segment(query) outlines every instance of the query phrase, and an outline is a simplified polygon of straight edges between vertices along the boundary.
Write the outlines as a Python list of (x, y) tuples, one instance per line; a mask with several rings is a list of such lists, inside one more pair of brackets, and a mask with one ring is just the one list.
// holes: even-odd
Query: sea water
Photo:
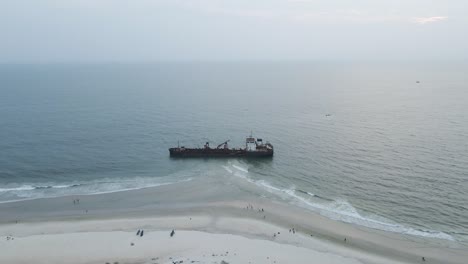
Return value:
[[(0, 202), (81, 194), (105, 193), (207, 179), (214, 184), (223, 177), (235, 177), (278, 199), (307, 210), (311, 210), (333, 219), (387, 231), (464, 242), (468, 240), (468, 65), (463, 63), (377, 63), (285, 62), (184, 63), (64, 65), (0, 65)], [(241, 147), (250, 133), (272, 143), (276, 150), (272, 159), (250, 161), (241, 159), (223, 160), (169, 159), (168, 147), (179, 145), (201, 147), (207, 142), (214, 146), (229, 139), (230, 146)]]

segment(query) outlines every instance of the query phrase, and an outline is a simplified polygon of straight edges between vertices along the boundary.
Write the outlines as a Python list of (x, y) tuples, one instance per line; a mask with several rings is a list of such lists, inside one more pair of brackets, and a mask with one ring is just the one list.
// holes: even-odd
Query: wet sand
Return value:
[[(445, 240), (424, 238), (379, 231), (331, 220), (309, 211), (284, 203), (247, 195), (239, 197), (238, 192), (222, 190), (223, 196), (219, 195), (220, 190), (207, 188), (189, 183), (124, 192), (95, 195), (51, 198), (0, 204), (0, 263), (175, 263), (305, 263), (424, 263), (440, 263), (466, 263), (468, 248), (455, 242)], [(144, 230), (144, 236), (136, 236), (137, 230)], [(73, 199), (80, 199), (80, 204), (74, 204)], [(175, 236), (170, 236), (171, 230), (175, 230)]]

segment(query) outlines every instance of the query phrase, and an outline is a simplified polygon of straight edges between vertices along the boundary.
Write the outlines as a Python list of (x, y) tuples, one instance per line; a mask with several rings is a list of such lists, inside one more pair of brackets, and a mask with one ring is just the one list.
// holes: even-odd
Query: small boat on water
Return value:
[(273, 145), (268, 142), (264, 143), (262, 139), (250, 136), (246, 138), (245, 148), (229, 148), (228, 144), (229, 140), (226, 141), (220, 144), (215, 148), (211, 148), (207, 141), (203, 148), (187, 148), (183, 146), (178, 146), (173, 148), (169, 148), (170, 155), (171, 157), (190, 158), (211, 158), (248, 157), (272, 157), (274, 152)]

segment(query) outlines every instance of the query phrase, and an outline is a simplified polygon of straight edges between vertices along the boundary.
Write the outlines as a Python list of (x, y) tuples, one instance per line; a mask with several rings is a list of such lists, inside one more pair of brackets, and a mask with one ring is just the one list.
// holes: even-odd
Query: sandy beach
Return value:
[[(392, 263), (466, 263), (468, 252), (464, 246), (452, 241), (417, 237), (375, 230), (331, 220), (302, 208), (266, 199), (246, 196), (235, 200), (227, 190), (210, 189), (203, 192), (198, 192), (199, 185), (188, 182), (178, 184), (146, 189), (95, 195), (51, 198), (0, 204), (0, 263), (198, 263)], [(144, 230), (143, 236), (137, 235), (138, 230)], [(224, 192), (223, 196), (218, 195), (220, 191)], [(176, 234), (170, 236), (172, 229)]]
[[(38, 233), (20, 234), (12, 240), (2, 240), (1, 246), (4, 251), (0, 259), (4, 263), (121, 263), (266, 263), (363, 263), (355, 257), (362, 257), (382, 263), (391, 263), (369, 255), (347, 253), (342, 248), (335, 246), (328, 246), (315, 239), (308, 238), (304, 235), (285, 232), (283, 228), (253, 220), (226, 218), (215, 219), (201, 216), (190, 219), (186, 217), (133, 219), (85, 221), (79, 222), (45, 223), (22, 225), (15, 227), (10, 227), (9, 231), (29, 229)], [(245, 232), (244, 236), (214, 233), (206, 231), (193, 231), (216, 228), (220, 231), (231, 229), (230, 226), (237, 226), (236, 230)], [(144, 231), (143, 237), (136, 235), (134, 231), (139, 225)], [(168, 226), (176, 226), (175, 234), (172, 238)], [(276, 232), (277, 236), (274, 240), (267, 237)]]

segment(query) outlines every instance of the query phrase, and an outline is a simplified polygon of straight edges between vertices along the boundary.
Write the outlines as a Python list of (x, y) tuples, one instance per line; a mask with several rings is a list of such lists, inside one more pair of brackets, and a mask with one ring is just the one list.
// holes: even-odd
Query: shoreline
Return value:
[[(243, 196), (240, 200), (238, 196), (228, 192), (220, 199), (218, 195), (219, 190), (200, 192), (190, 182), (180, 184), (115, 193), (68, 197), (46, 198), (42, 199), (0, 204), (0, 226), (1, 248), (10, 247), (5, 252), (16, 252), (18, 259), (0, 253), (0, 262), (11, 263), (26, 263), (26, 259), (21, 259), (24, 251), (28, 255), (40, 254), (35, 257), (50, 263), (56, 261), (48, 256), (41, 255), (35, 248), (40, 248), (43, 253), (53, 249), (47, 246), (63, 240), (70, 241), (91, 241), (82, 243), (88, 244), (97, 239), (113, 241), (113, 236), (133, 238), (137, 229), (145, 229), (148, 235), (154, 233), (158, 235), (148, 243), (156, 244), (173, 229), (186, 232), (196, 241), (207, 239), (213, 242), (212, 247), (226, 242), (223, 235), (239, 237), (247, 245), (261, 241), (269, 243), (259, 246), (269, 252), (278, 244), (294, 246), (305, 249), (305, 256), (317, 256), (317, 252), (330, 252), (334, 257), (349, 257), (351, 262), (343, 262), (343, 258), (338, 263), (367, 263), (420, 263), (423, 256), (427, 263), (464, 263), (468, 257), (468, 250), (464, 245), (440, 239), (418, 237), (376, 230), (332, 220), (313, 212), (287, 204), (258, 197)], [(103, 245), (96, 246), (103, 253), (95, 255), (82, 252), (90, 257), (80, 262), (70, 263), (100, 263), (105, 254), (113, 254), (103, 241)], [(136, 256), (118, 255), (121, 260), (139, 262)], [(200, 258), (198, 245), (194, 242), (191, 249), (199, 253), (186, 255)], [(71, 204), (71, 200), (78, 197), (81, 204), (75, 205)], [(248, 259), (226, 258), (226, 261), (245, 261)], [(59, 243), (53, 250), (65, 250)], [(178, 251), (182, 245), (175, 245), (171, 250)], [(13, 241), (7, 240), (7, 235), (18, 239)], [(293, 237), (289, 231), (293, 227), (296, 233)], [(324, 259), (324, 263), (335, 263), (330, 259)], [(27, 244), (14, 246), (20, 240)], [(278, 256), (278, 260), (285, 262), (286, 258)], [(274, 236), (275, 231), (282, 233)]]
[[(327, 242), (299, 233), (285, 233), (284, 228), (252, 219), (225, 217), (215, 219), (209, 216), (183, 217), (174, 217), (144, 218), (138, 219), (90, 220), (81, 221), (79, 227), (75, 221), (19, 224), (15, 226), (23, 231), (14, 240), (0, 241), (0, 247), (9, 249), (0, 258), (7, 263), (27, 263), (34, 260), (34, 263), (138, 263), (171, 263), (181, 260), (202, 263), (223, 263), (220, 261), (247, 263), (247, 261), (254, 263), (308, 263), (311, 258), (322, 263), (395, 263), (395, 261), (378, 256), (347, 249), (342, 246)], [(138, 228), (145, 232), (143, 237), (136, 236), (134, 231)], [(170, 237), (171, 227), (176, 226), (174, 238)], [(25, 248), (35, 248), (27, 251), (28, 254), (17, 254)], [(34, 233), (23, 232), (26, 224), (29, 231)], [(57, 250), (62, 253), (58, 255), (53, 253)], [(1, 226), (0, 229), (3, 233), (5, 226)]]

